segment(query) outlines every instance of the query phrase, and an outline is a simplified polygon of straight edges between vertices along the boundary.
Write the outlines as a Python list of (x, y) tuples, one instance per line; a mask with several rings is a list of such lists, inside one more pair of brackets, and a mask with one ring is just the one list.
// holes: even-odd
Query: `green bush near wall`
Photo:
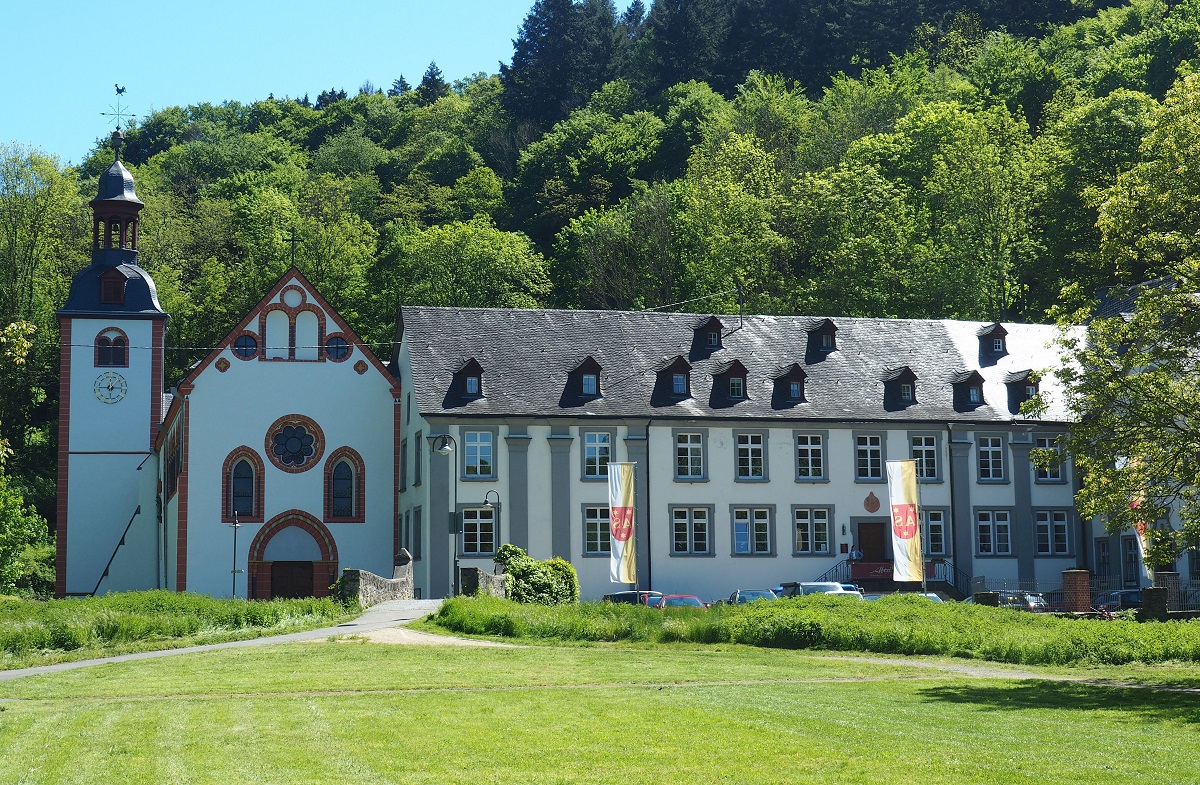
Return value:
[(578, 602), (580, 594), (579, 581), (574, 567), (567, 561), (557, 557), (544, 561), (536, 560), (528, 556), (524, 550), (512, 544), (504, 544), (498, 550), (494, 561), (503, 565), (506, 576), (508, 598), (514, 602), (544, 605), (557, 605)]
[(431, 621), (438, 626), (458, 633), (561, 641), (719, 644), (735, 643), (764, 647), (864, 651), (890, 654), (951, 656), (1030, 665), (1112, 665), (1174, 661), (1200, 663), (1200, 620), (1139, 623), (1128, 620), (1075, 619), (960, 603), (935, 603), (920, 597), (897, 595), (870, 602), (833, 595), (812, 595), (793, 599), (715, 606), (707, 610), (677, 609), (660, 610), (622, 603), (585, 603), (544, 607), (489, 598), (458, 598), (447, 601)]

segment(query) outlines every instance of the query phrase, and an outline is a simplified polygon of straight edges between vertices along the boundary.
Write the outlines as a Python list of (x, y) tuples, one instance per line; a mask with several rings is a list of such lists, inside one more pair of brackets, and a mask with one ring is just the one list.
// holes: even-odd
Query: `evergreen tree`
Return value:
[(609, 80), (616, 41), (615, 11), (611, 0), (537, 0), (524, 22), (514, 45), (512, 65), (500, 65), (504, 108), (517, 125), (526, 125), (536, 132), (544, 130), (565, 117), (574, 109), (585, 104), (593, 93)]
[(450, 86), (444, 79), (441, 71), (432, 60), (416, 90), (416, 94), (420, 105), (428, 105), (433, 103), (437, 100), (450, 94)]
[(396, 97), (401, 96), (409, 92), (412, 88), (402, 74), (398, 79), (394, 80), (391, 87), (387, 92), (388, 97)]

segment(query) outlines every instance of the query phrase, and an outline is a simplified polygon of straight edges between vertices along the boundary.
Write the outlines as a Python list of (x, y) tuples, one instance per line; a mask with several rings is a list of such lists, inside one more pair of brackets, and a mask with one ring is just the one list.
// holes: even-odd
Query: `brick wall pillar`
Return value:
[(1069, 569), (1062, 571), (1064, 603), (1064, 611), (1070, 613), (1088, 613), (1091, 609), (1091, 576), (1089, 570), (1079, 569)]
[(1181, 610), (1181, 596), (1180, 577), (1179, 572), (1155, 570), (1154, 575), (1154, 582), (1156, 587), (1166, 589), (1167, 597), (1167, 609), (1171, 611), (1176, 611)]
[(1142, 590), (1143, 601), (1142, 606), (1137, 613), (1138, 621), (1164, 621), (1168, 620), (1167, 601), (1167, 589), (1159, 587), (1150, 587)]

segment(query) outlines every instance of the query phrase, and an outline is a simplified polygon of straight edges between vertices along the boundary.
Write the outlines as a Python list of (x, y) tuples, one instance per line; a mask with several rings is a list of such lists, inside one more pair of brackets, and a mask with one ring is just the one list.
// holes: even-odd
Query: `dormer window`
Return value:
[(954, 404), (956, 409), (960, 411), (967, 410), (972, 410), (986, 404), (984, 393), (984, 379), (978, 371), (972, 370), (966, 370), (954, 374), (951, 379), (954, 391)]
[(806, 355), (808, 363), (816, 363), (821, 361), (828, 355), (838, 349), (837, 338), (838, 327), (832, 320), (825, 318), (810, 322), (806, 328), (808, 338)]
[(725, 393), (728, 400), (733, 401), (743, 400), (747, 398), (747, 382), (748, 370), (738, 359), (733, 359), (715, 368), (713, 378), (713, 391), (717, 394)]
[(601, 368), (598, 362), (591, 356), (587, 356), (574, 365), (568, 376), (567, 385), (564, 391), (564, 402), (574, 400), (576, 405), (601, 396)]
[(1007, 354), (1006, 337), (1008, 332), (1000, 323), (996, 322), (985, 326), (977, 332), (980, 342), (980, 354), (996, 357)]
[(693, 326), (694, 332), (692, 346), (693, 352), (711, 353), (723, 348), (722, 343), (723, 324), (716, 316), (709, 316)]
[(1039, 385), (1033, 370), (1022, 370), (1008, 374), (1005, 380), (1008, 391), (1008, 404), (1011, 414), (1019, 414), (1021, 404), (1032, 399), (1039, 394)]
[(691, 376), (692, 366), (681, 354), (665, 360), (656, 371), (654, 390), (652, 394), (653, 405), (671, 406), (679, 403), (681, 399), (689, 397), (693, 394)]
[(110, 270), (101, 277), (100, 282), (99, 300), (101, 304), (124, 305), (125, 278), (119, 271)]
[(472, 358), (464, 362), (456, 372), (452, 388), (461, 398), (469, 399), (482, 398), (484, 394), (483, 385), (483, 367), (476, 359)]
[(884, 386), (884, 408), (890, 411), (901, 409), (917, 403), (916, 387), (917, 377), (910, 367), (906, 366), (888, 370), (883, 376), (881, 380)]
[(792, 406), (805, 401), (805, 385), (806, 373), (799, 364), (795, 363), (785, 366), (778, 366), (772, 376), (774, 383), (773, 406), (777, 408), (783, 408)]

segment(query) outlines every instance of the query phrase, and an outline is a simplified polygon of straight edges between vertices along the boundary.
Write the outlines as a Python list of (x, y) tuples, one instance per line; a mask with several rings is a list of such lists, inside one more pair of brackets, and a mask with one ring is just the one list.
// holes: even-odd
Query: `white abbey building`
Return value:
[(256, 598), (326, 594), (343, 567), (389, 575), (401, 547), (412, 553), (416, 589), (427, 598), (451, 592), (454, 564), (492, 571), (495, 548), (512, 541), (537, 559), (560, 555), (577, 566), (585, 599), (623, 588), (608, 583), (607, 463), (636, 462), (636, 537), (640, 587), (717, 599), (735, 590), (824, 577), (889, 588), (892, 575), (884, 461), (914, 457), (918, 462), (929, 587), (963, 593), (977, 584), (1057, 588), (1062, 570), (1079, 566), (1121, 573), (1122, 542), (1080, 521), (1073, 507), (1073, 466), (1037, 470), (1030, 451), (1050, 448), (1065, 426), (1061, 412), (1033, 421), (1020, 415), (1019, 404), (1038, 390), (1035, 372), (1056, 364), (1055, 327), (958, 321), (403, 307), (390, 366), (380, 362), (296, 269), (287, 273), (206, 358), (167, 391), (162, 374), (166, 315), (148, 274), (137, 265), (138, 201), (129, 172), (117, 159), (99, 181), (92, 264), (77, 275), (62, 311), (57, 593), (71, 595), (155, 587)]

